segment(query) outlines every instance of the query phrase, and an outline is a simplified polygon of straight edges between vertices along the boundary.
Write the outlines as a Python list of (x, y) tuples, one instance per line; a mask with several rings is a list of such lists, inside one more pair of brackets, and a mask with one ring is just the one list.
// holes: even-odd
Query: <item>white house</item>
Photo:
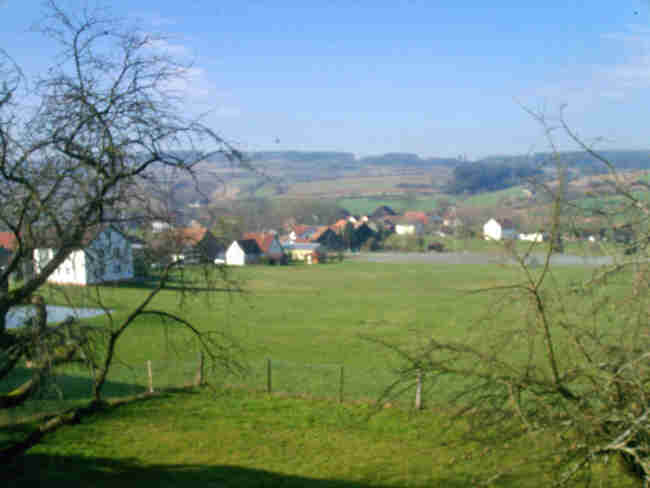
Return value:
[(422, 233), (423, 227), (422, 223), (418, 222), (404, 222), (395, 224), (395, 233), (399, 235), (418, 235)]
[(523, 233), (518, 235), (518, 239), (523, 241), (536, 242), (543, 242), (544, 238), (543, 234), (538, 232), (537, 233), (523, 234)]
[(254, 239), (242, 239), (244, 240), (235, 241), (229, 246), (225, 253), (225, 264), (232, 266), (242, 266), (246, 264), (251, 264), (259, 261), (262, 252)]
[(168, 222), (160, 221), (152, 221), (151, 224), (152, 230), (154, 233), (161, 232), (171, 229), (172, 227)]
[(396, 224), (395, 226), (395, 230), (396, 234), (401, 235), (414, 235), (415, 233), (415, 226), (411, 224)]
[[(88, 233), (81, 248), (72, 251), (66, 260), (62, 262), (48, 278), (48, 282), (63, 284), (88, 285), (106, 282), (122, 281), (132, 279), (134, 275), (133, 258), (131, 243), (120, 231), (111, 226), (99, 227)], [(39, 248), (34, 250), (34, 268), (36, 273), (40, 272), (54, 256), (56, 251), (52, 248)]]
[(512, 222), (508, 219), (500, 219), (498, 220), (491, 218), (484, 224), (483, 228), (484, 240), (493, 240), (498, 241), (504, 239), (516, 239), (517, 235)]

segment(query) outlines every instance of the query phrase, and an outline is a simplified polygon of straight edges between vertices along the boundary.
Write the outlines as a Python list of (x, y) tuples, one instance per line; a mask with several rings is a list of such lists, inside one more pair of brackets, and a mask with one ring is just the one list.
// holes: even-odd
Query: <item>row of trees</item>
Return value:
[(461, 163), (453, 169), (453, 177), (448, 186), (448, 191), (455, 194), (468, 193), (486, 192), (499, 190), (524, 183), (534, 178), (540, 178), (543, 174), (542, 170), (538, 168), (525, 166), (511, 166), (504, 164), (495, 165), (478, 162)]
[(488, 289), (471, 291), (491, 295), (492, 308), (472, 335), (456, 342), (436, 333), (414, 350), (377, 339), (405, 359), (401, 380), (394, 385), (392, 392), (423, 376), (433, 384), (452, 385), (452, 395), (440, 395), (442, 411), (455, 410), (466, 426), (466, 441), (504, 450), (520, 440), (530, 447), (526, 453), (518, 453), (519, 465), (503, 465), (494, 472), (493, 481), (519, 468), (530, 474), (536, 469), (551, 471), (558, 486), (599, 479), (608, 460), (616, 459), (641, 486), (650, 486), (650, 208), (646, 198), (629, 191), (612, 163), (578, 138), (562, 118), (558, 126), (551, 126), (543, 115), (530, 112), (544, 127), (554, 155), (554, 170), (562, 179), (566, 174), (566, 164), (555, 147), (553, 135), (559, 129), (602, 166), (601, 171), (609, 172), (615, 183), (615, 192), (624, 204), (624, 211), (602, 211), (611, 228), (623, 217), (636, 250), (635, 254), (624, 253), (619, 246), (610, 248), (607, 263), (580, 278), (567, 279), (566, 271), (551, 266), (556, 239), (576, 226), (574, 220), (582, 218), (566, 199), (561, 185), (539, 189), (552, 195), (550, 238), (543, 259), (530, 259), (530, 249), (521, 253), (511, 246), (510, 252), (520, 271), (516, 281)]

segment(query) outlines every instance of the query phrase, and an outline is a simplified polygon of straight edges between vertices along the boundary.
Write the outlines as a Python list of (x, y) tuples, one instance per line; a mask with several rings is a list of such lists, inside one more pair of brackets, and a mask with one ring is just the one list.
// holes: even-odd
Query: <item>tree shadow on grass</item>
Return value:
[[(53, 376), (42, 392), (36, 395), (33, 401), (37, 402), (51, 400), (75, 400), (90, 399), (92, 391), (92, 381), (87, 371), (80, 371), (74, 373), (58, 372)], [(144, 369), (138, 373), (134, 370), (125, 371), (124, 376), (133, 376), (133, 380), (128, 382), (109, 379), (106, 383), (103, 390), (106, 397), (116, 397), (132, 395), (141, 393), (145, 390), (144, 381)], [(29, 368), (19, 367), (14, 370), (7, 378), (0, 383), (0, 392), (8, 392), (24, 383), (32, 377), (32, 372)], [(139, 375), (142, 381), (136, 381)]]
[[(418, 483), (407, 482), (386, 484), (363, 481), (312, 478), (238, 466), (216, 465), (211, 466), (199, 465), (143, 465), (135, 459), (118, 459), (72, 456), (63, 456), (40, 454), (29, 454), (4, 469), (3, 477), (7, 482), (4, 486), (21, 488), (46, 485), (50, 488), (56, 487), (85, 486), (113, 488), (147, 488), (151, 487), (162, 488), (198, 486), (202, 487), (236, 488), (277, 487), (286, 488), (384, 488), (400, 486), (423, 487), (437, 486), (451, 488), (464, 488), (471, 485), (470, 479), (441, 479)], [(515, 487), (517, 483), (498, 484), (494, 486)]]
[[(192, 292), (218, 292), (241, 293), (243, 291), (235, 287), (217, 287), (195, 286), (190, 282), (184, 281), (178, 278), (170, 277), (164, 287), (165, 290)], [(151, 290), (157, 287), (160, 281), (158, 278), (149, 278), (136, 278), (132, 280), (115, 283), (107, 283), (102, 286), (107, 287), (115, 287), (125, 289), (132, 289)]]

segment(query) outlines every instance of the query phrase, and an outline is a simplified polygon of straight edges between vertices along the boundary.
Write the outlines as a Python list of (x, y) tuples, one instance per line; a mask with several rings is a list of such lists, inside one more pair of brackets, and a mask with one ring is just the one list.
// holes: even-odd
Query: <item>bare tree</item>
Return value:
[[(554, 126), (542, 115), (531, 113), (543, 126), (554, 155), (559, 184), (546, 186), (553, 198), (549, 243), (531, 245), (525, 252), (511, 251), (520, 271), (518, 282), (472, 293), (491, 293), (494, 311), (489, 322), (481, 324), (481, 332), (457, 341), (432, 336), (418, 351), (386, 343), (405, 359), (405, 365), (400, 379), (389, 391), (396, 391), (423, 372), (434, 390), (436, 384), (449, 385), (447, 393), (437, 395), (443, 409), (467, 421), (466, 438), (501, 449), (514, 439), (528, 438), (533, 446), (543, 446), (537, 453), (545, 458), (535, 458), (534, 448), (521, 456), (526, 472), (530, 473), (533, 461), (540, 461), (540, 466), (554, 466), (555, 484), (561, 485), (599, 475), (607, 458), (618, 457), (627, 471), (643, 486), (650, 486), (650, 289), (650, 209), (648, 201), (625, 185), (614, 166), (575, 133), (562, 118)], [(627, 228), (630, 240), (623, 245), (607, 244), (608, 255), (600, 258), (603, 264), (571, 279), (553, 266), (554, 241), (583, 218), (578, 207), (565, 200), (562, 181), (565, 174), (562, 155), (553, 142), (556, 129), (567, 135), (583, 150), (600, 161), (608, 171), (620, 204), (614, 209), (603, 208), (598, 211), (612, 218), (610, 225)], [(494, 476), (502, 475), (514, 468), (503, 466)], [(533, 251), (545, 251), (533, 263)]]
[[(0, 227), (13, 235), (15, 246), (6, 267), (0, 271), (0, 363), (0, 380), (7, 377), (25, 358), (31, 359), (32, 377), (16, 389), (0, 396), (0, 409), (15, 408), (33, 395), (56, 367), (71, 361), (84, 361), (93, 372), (93, 406), (102, 405), (102, 391), (114, 360), (116, 344), (139, 317), (154, 316), (176, 322), (192, 332), (209, 360), (232, 366), (231, 344), (215, 334), (197, 329), (182, 317), (152, 308), (152, 299), (167, 286), (173, 263), (162, 271), (156, 287), (121, 321), (110, 318), (110, 325), (101, 330), (71, 320), (57, 326), (47, 326), (45, 302), (38, 292), (57, 268), (95, 232), (107, 225), (123, 226), (129, 203), (142, 200), (142, 191), (151, 185), (159, 171), (174, 171), (192, 176), (196, 165), (218, 154), (238, 163), (243, 161), (240, 154), (211, 129), (184, 116), (182, 102), (171, 89), (188, 67), (159, 50), (161, 38), (110, 18), (103, 10), (84, 10), (73, 13), (63, 10), (55, 0), (45, 2), (46, 16), (37, 29), (61, 48), (55, 66), (28, 86), (18, 67), (3, 51), (0, 75)], [(39, 310), (34, 326), (8, 330), (6, 318), (10, 308), (32, 302)], [(43, 433), (73, 417), (79, 412), (53, 420), (30, 437), (2, 453), (5, 458), (17, 455), (39, 440)], [(9, 277), (30, 267), (36, 248), (54, 248), (52, 258), (9, 288)], [(223, 275), (205, 274), (208, 289)]]

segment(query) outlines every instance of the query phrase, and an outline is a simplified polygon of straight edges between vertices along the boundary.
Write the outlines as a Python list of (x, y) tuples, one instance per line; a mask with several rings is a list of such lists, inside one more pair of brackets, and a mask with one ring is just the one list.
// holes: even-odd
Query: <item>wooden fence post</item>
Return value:
[(271, 393), (272, 391), (272, 374), (271, 359), (267, 357), (267, 393)]
[(340, 369), (340, 373), (339, 394), (339, 403), (343, 403), (344, 383), (344, 367), (345, 366), (341, 365)]
[(203, 351), (200, 351), (199, 363), (194, 382), (194, 386), (201, 386), (205, 383), (204, 372), (204, 355)]
[(415, 407), (417, 410), (421, 410), (422, 406), (422, 397), (421, 399), (422, 391), (422, 371), (418, 368), (416, 379), (416, 390), (415, 403)]
[(149, 393), (153, 393), (154, 392), (153, 385), (152, 362), (149, 360), (147, 361), (148, 379), (148, 383)]

